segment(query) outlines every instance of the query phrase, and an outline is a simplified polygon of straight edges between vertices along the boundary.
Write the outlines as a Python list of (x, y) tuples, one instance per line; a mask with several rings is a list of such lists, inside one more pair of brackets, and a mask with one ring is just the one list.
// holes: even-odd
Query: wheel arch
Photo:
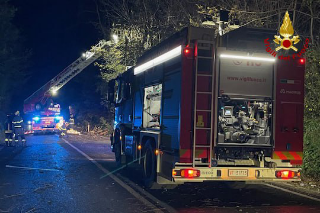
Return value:
[(151, 147), (152, 145), (153, 149), (159, 149), (160, 137), (160, 133), (156, 132), (157, 133), (149, 132), (142, 132), (144, 131), (140, 132), (140, 143), (142, 147), (142, 150), (147, 141), (150, 141), (151, 143)]

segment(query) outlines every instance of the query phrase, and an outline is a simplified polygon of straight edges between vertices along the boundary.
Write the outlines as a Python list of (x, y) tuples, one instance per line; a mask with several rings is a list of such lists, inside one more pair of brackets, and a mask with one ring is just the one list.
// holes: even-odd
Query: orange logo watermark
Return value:
[[(298, 50), (297, 48), (293, 46), (293, 45), (298, 43), (300, 40), (298, 35), (293, 37), (294, 31), (289, 15), (288, 11), (287, 11), (283, 20), (283, 22), (280, 28), (280, 34), (281, 36), (276, 35), (273, 37), (275, 37), (274, 41), (275, 43), (280, 45), (275, 50), (277, 51), (281, 49), (283, 49), (287, 50), (292, 49), (297, 52)], [(280, 37), (282, 36), (283, 38)], [(292, 38), (290, 37), (293, 36)]]
[[(275, 57), (277, 56), (277, 51), (282, 50), (280, 49), (288, 50), (292, 49), (296, 52), (299, 50), (293, 45), (295, 45), (300, 42), (299, 36), (298, 35), (294, 36), (294, 31), (291, 20), (290, 19), (288, 11), (287, 10), (284, 17), (283, 22), (280, 28), (280, 36), (275, 34), (274, 38), (276, 39), (272, 40), (277, 44), (279, 45), (275, 50), (271, 49), (270, 45), (269, 38), (265, 39), (264, 42), (266, 47), (266, 51), (270, 54)], [(299, 53), (294, 54), (290, 57), (291, 56), (278, 56), (279, 59), (286, 60), (290, 60), (291, 57), (294, 59), (295, 58), (300, 58), (304, 52), (305, 52), (308, 47), (309, 39), (307, 38), (304, 45), (302, 49)]]

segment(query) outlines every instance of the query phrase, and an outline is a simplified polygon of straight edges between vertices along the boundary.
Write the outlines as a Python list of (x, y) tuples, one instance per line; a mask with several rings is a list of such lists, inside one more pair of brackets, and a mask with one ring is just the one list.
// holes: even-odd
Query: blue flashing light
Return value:
[(40, 117), (37, 116), (33, 118), (34, 122), (35, 120), (36, 122), (40, 120)]
[(55, 116), (55, 118), (54, 118), (56, 123), (60, 122), (61, 119), (62, 121), (63, 117), (61, 116)]
[(242, 109), (245, 109), (247, 107), (243, 106), (242, 105)]

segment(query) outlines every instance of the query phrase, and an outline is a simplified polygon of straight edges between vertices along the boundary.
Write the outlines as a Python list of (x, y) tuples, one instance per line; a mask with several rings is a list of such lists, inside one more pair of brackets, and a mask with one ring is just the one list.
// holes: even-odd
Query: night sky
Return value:
[[(34, 73), (30, 78), (27, 86), (17, 99), (17, 103), (22, 104), (22, 101), (47, 82), (80, 56), (82, 52), (87, 50), (102, 38), (98, 30), (94, 27), (93, 22), (96, 22), (97, 18), (96, 10), (94, 0), (11, 0), (11, 2), (18, 10), (14, 21), (15, 25), (19, 28), (24, 39), (26, 48), (31, 49), (33, 54), (30, 60), (30, 65), (28, 69)], [(58, 100), (63, 102), (67, 99), (71, 101), (69, 97), (79, 95), (80, 89), (89, 83), (93, 84), (99, 73), (98, 68), (91, 65), (75, 78), (59, 91)], [(87, 82), (81, 83), (83, 79), (87, 79)], [(94, 91), (94, 86), (89, 89)]]

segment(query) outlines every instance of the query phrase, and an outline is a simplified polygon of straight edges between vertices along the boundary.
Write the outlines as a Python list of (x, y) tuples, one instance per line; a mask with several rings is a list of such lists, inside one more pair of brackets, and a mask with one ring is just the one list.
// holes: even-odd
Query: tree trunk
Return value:
[(278, 6), (277, 4), (278, 8), (278, 30), (280, 30), (281, 22), (281, 16), (280, 5), (280, 1), (278, 0)]
[(294, 4), (293, 15), (293, 20), (292, 24), (293, 22), (293, 28), (295, 24), (295, 22), (296, 10), (297, 4), (297, 0), (295, 0)]
[(313, 36), (313, 27), (314, 17), (312, 5), (313, 6), (312, 1), (311, 0), (309, 7), (311, 17), (310, 26), (310, 35), (311, 43), (312, 45), (314, 41)]

